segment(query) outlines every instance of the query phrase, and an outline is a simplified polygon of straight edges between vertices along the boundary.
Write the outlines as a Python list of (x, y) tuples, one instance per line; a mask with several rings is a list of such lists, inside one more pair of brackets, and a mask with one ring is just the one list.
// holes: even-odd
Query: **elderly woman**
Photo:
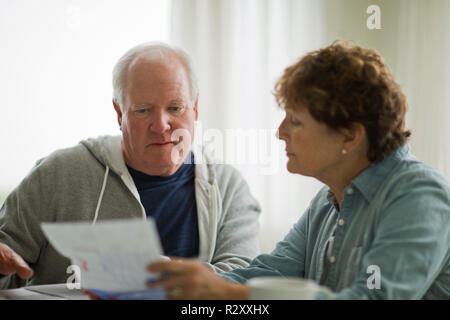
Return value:
[[(310, 279), (331, 289), (336, 299), (429, 299), (450, 298), (450, 274), (449, 255), (450, 233), (450, 188), (445, 179), (429, 166), (417, 160), (410, 152), (406, 142), (411, 132), (405, 130), (406, 99), (387, 66), (376, 52), (337, 41), (330, 46), (306, 55), (295, 64), (287, 68), (275, 87), (276, 99), (285, 112), (285, 117), (279, 128), (279, 138), (285, 142), (288, 159), (287, 167), (290, 172), (313, 177), (327, 185), (314, 197), (306, 211), (271, 254), (263, 254), (255, 258), (249, 267), (232, 271), (219, 276), (203, 264), (190, 260), (177, 260), (157, 262), (148, 267), (149, 272), (162, 272), (172, 275), (148, 286), (165, 286), (169, 298), (184, 299), (249, 299), (249, 290), (245, 283), (248, 279), (259, 276), (292, 276)], [(377, 266), (381, 276), (379, 288), (367, 288), (368, 266)]]

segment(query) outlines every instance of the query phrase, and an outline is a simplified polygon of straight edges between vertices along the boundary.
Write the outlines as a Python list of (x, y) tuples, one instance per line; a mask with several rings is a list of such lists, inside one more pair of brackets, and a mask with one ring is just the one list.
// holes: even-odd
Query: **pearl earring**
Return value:
[(342, 149), (342, 153), (343, 155), (347, 154), (347, 150), (346, 149)]

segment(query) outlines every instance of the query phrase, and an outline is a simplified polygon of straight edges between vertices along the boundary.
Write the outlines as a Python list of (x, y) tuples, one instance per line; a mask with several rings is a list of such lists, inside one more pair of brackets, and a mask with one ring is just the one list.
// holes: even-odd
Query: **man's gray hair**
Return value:
[(112, 75), (113, 91), (113, 101), (118, 104), (121, 110), (123, 110), (123, 101), (125, 91), (127, 74), (130, 64), (138, 57), (144, 57), (156, 53), (163, 57), (165, 53), (171, 53), (178, 57), (184, 66), (189, 78), (192, 100), (195, 102), (198, 96), (198, 85), (196, 76), (193, 67), (192, 60), (185, 50), (179, 47), (160, 42), (147, 42), (138, 45), (128, 50), (117, 62), (113, 69)]

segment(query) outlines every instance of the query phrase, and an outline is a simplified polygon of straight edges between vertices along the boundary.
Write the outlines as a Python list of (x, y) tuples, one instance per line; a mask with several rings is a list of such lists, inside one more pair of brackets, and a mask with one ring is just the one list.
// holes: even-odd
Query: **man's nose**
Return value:
[(162, 133), (167, 131), (171, 129), (170, 120), (170, 116), (164, 112), (163, 111), (159, 111), (154, 114), (153, 120), (152, 118), (151, 130), (157, 133)]

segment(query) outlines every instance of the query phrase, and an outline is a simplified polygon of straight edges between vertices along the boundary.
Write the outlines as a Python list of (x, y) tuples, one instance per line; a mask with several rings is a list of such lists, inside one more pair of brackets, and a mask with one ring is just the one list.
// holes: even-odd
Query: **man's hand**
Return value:
[(163, 286), (166, 290), (168, 299), (188, 299), (192, 300), (205, 299), (218, 299), (222, 300), (237, 299), (243, 300), (249, 298), (249, 292), (247, 287), (243, 285), (235, 284), (228, 282), (219, 276), (215, 274), (213, 270), (198, 261), (177, 259), (179, 260), (159, 261), (149, 265), (146, 269), (152, 273), (161, 273), (167, 275), (155, 282), (151, 282), (146, 285), (150, 288)]
[(5, 275), (9, 275), (17, 273), (21, 279), (27, 279), (33, 276), (33, 271), (23, 259), (21, 256), (20, 256), (13, 250), (8, 246), (4, 244), (0, 243), (0, 274)]

